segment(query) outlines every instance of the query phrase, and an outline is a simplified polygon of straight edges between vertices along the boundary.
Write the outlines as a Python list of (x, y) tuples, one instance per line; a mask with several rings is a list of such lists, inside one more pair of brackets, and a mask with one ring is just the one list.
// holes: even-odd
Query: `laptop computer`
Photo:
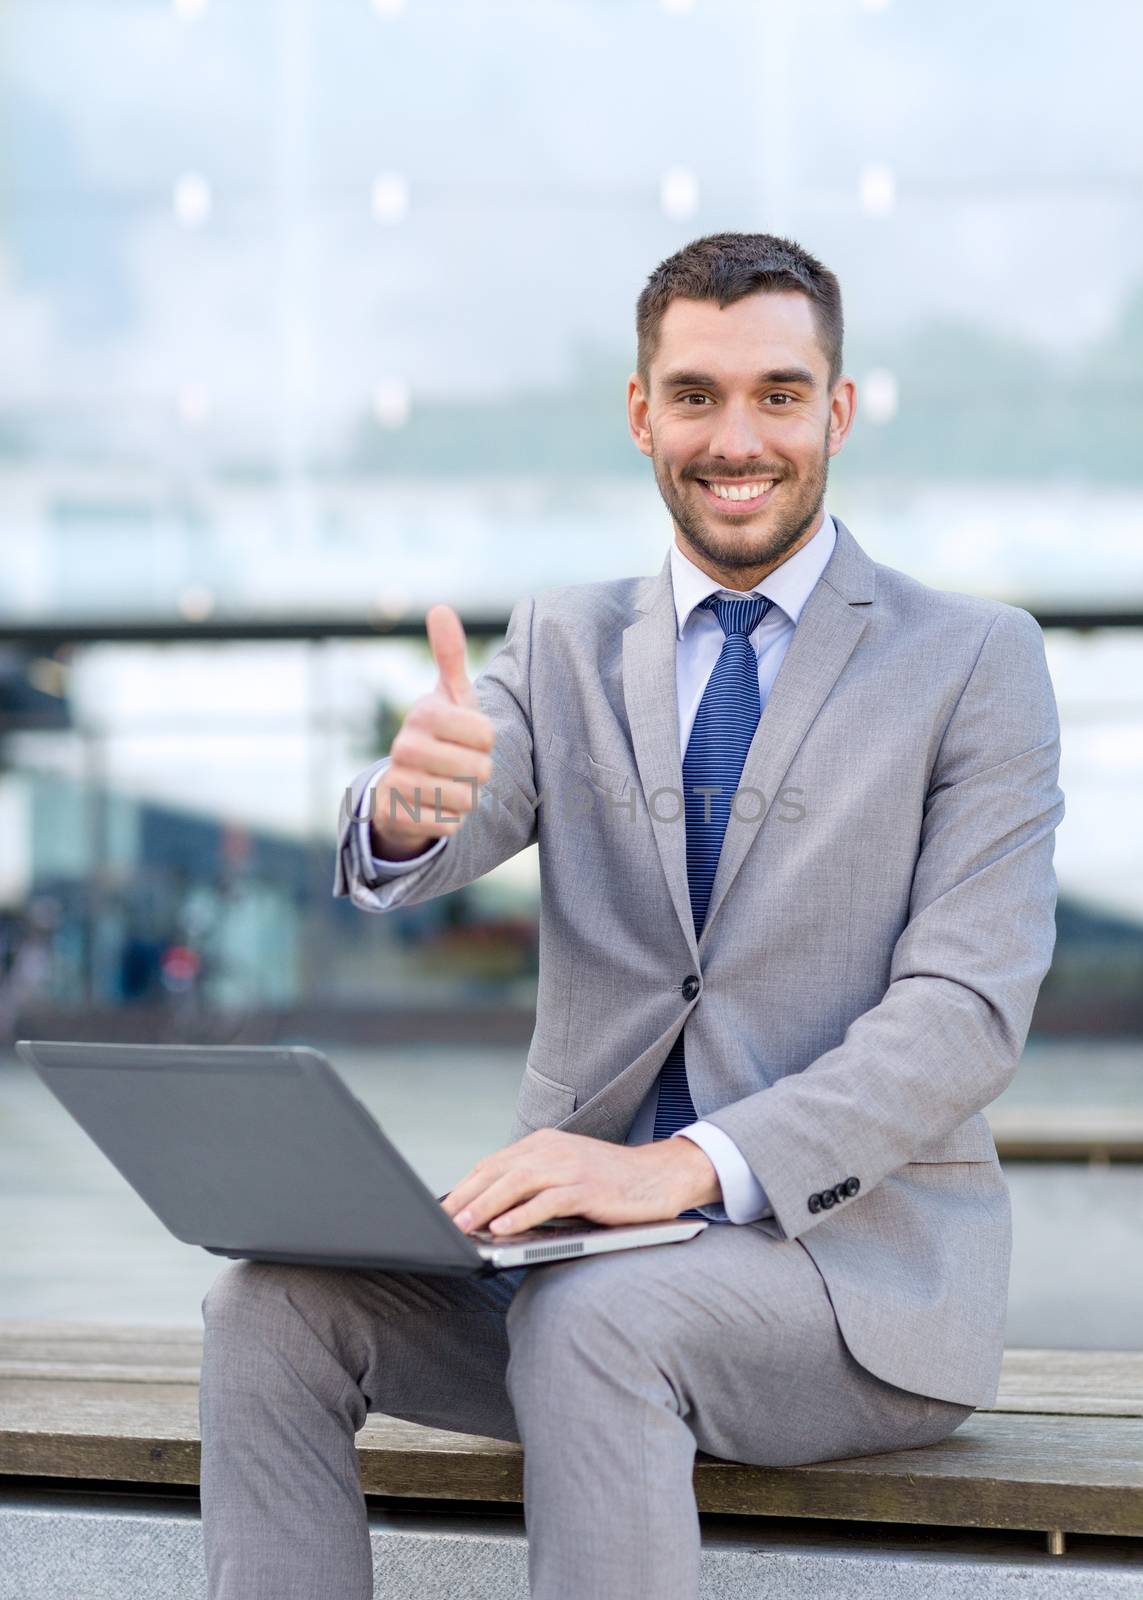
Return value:
[(629, 1225), (601, 1225), (582, 1218), (556, 1219), (526, 1233), (503, 1235), (459, 1229), (320, 1052), (305, 1046), (213, 1046), (20, 1040), (14, 1047), (175, 1237), (216, 1255), (240, 1259), (463, 1275), (689, 1239), (708, 1225), (704, 1219), (677, 1219)]

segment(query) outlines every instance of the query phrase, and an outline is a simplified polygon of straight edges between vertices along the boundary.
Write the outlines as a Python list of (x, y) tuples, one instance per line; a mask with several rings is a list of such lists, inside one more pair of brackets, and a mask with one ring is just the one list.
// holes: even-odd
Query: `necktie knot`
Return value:
[(748, 636), (772, 607), (773, 602), (764, 596), (757, 595), (743, 598), (723, 598), (712, 594), (700, 603), (703, 608), (713, 611), (727, 637), (734, 635)]

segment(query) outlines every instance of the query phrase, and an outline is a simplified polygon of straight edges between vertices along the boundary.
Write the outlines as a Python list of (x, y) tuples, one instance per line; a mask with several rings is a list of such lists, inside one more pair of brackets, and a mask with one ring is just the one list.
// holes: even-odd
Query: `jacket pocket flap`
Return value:
[(620, 796), (626, 791), (629, 781), (628, 774), (599, 762), (585, 749), (575, 746), (554, 731), (549, 740), (548, 753), (551, 758), (583, 777), (595, 786)]
[(520, 1121), (532, 1129), (555, 1126), (572, 1114), (576, 1105), (576, 1092), (574, 1088), (550, 1078), (540, 1072), (529, 1061), (526, 1065), (517, 1098), (516, 1113)]

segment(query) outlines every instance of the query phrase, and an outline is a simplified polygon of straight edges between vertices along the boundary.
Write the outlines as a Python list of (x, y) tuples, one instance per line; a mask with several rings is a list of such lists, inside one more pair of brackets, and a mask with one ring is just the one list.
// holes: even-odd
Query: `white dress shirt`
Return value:
[[(685, 752), (701, 698), (720, 654), (725, 637), (717, 617), (710, 610), (695, 610), (712, 593), (735, 598), (758, 593), (774, 603), (748, 637), (758, 659), (760, 700), (763, 711), (804, 605), (833, 552), (837, 532), (831, 516), (825, 512), (821, 525), (811, 539), (749, 592), (722, 588), (671, 543), (670, 566), (677, 625), (676, 674), (680, 750)], [(714, 1165), (722, 1190), (722, 1204), (698, 1208), (711, 1220), (745, 1223), (773, 1214), (765, 1190), (730, 1137), (721, 1129), (700, 1119), (673, 1135), (690, 1139), (701, 1147)], [(636, 1113), (627, 1138), (629, 1144), (652, 1142), (659, 1084), (656, 1080)], [(373, 871), (377, 879), (391, 878), (416, 869), (447, 845), (447, 838), (440, 838), (418, 856), (399, 863), (372, 856)], [(369, 793), (368, 784), (362, 794), (360, 816), (364, 816)], [(388, 760), (378, 765), (376, 776), (385, 770)]]

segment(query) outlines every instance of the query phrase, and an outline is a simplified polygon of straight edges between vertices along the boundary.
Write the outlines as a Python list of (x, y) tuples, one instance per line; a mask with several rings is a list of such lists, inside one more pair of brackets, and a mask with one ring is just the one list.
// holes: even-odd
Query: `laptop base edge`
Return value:
[(460, 1263), (439, 1264), (425, 1261), (384, 1257), (357, 1258), (313, 1255), (285, 1252), (233, 1249), (202, 1245), (202, 1249), (213, 1255), (234, 1260), (264, 1261), (279, 1264), (342, 1268), (364, 1271), (380, 1271), (413, 1273), (437, 1276), (481, 1276), (498, 1270), (479, 1258), (470, 1264)]

